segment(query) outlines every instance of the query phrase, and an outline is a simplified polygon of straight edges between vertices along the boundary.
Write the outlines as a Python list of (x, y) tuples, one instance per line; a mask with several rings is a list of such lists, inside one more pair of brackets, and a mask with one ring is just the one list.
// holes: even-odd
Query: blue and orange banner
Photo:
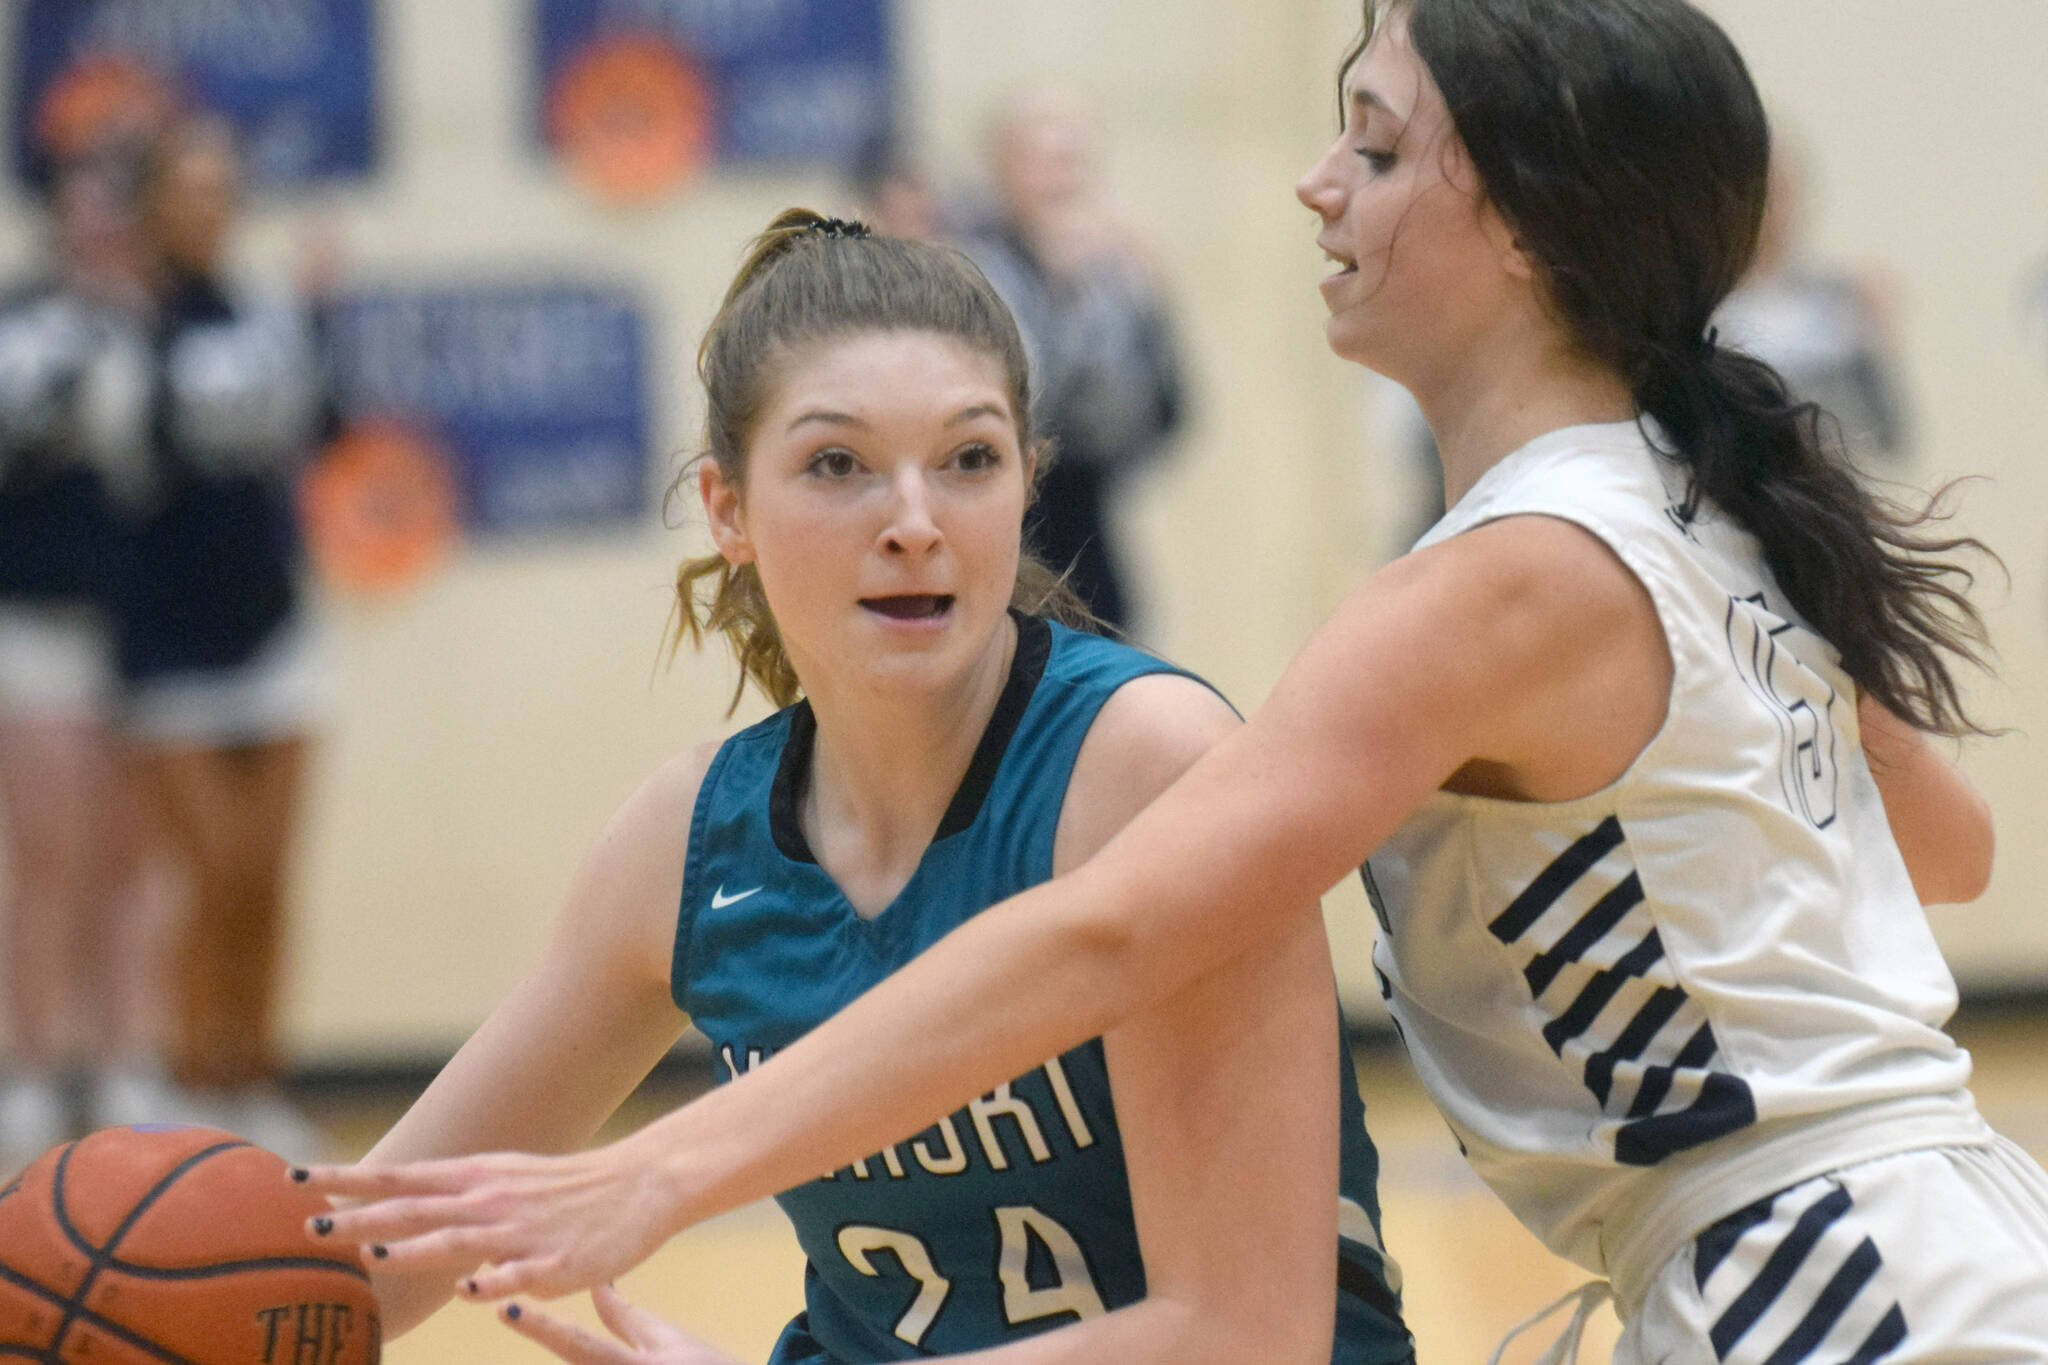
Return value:
[[(389, 527), (437, 536), (441, 500), (453, 501), (453, 514), (473, 536), (552, 534), (611, 528), (644, 518), (651, 504), (645, 324), (638, 301), (619, 288), (568, 283), (496, 283), (369, 291), (344, 297), (332, 306), (327, 333), (342, 409), (351, 426), (375, 437), (346, 452), (356, 461), (342, 492), (332, 495), (349, 517), (362, 510), (358, 541), (377, 541)], [(449, 493), (437, 492), (425, 468), (436, 459), (448, 469)], [(406, 546), (381, 541), (366, 550), (369, 559), (410, 554)]]
[(51, 158), (89, 143), (102, 131), (126, 121), (145, 127), (167, 106), (193, 103), (226, 115), (239, 130), (251, 179), (259, 185), (284, 186), (366, 175), (376, 159), (375, 38), (371, 0), (15, 0), (6, 38), (12, 71), (11, 160), (17, 176), (36, 184), (46, 178)]
[(617, 202), (645, 201), (685, 186), (710, 163), (844, 165), (891, 120), (896, 80), (888, 0), (536, 0), (537, 132), (578, 180), (598, 196)]

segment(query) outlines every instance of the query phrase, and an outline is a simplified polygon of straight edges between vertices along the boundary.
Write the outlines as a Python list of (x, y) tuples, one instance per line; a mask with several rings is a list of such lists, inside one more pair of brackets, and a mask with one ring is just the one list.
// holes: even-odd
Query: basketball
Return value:
[(326, 1201), (289, 1183), (284, 1160), (229, 1134), (204, 1128), (152, 1125), (104, 1130), (46, 1153), (0, 1192), (0, 1356), (81, 1365), (373, 1365), (380, 1357), (380, 1324), (368, 1277), (350, 1249), (319, 1246), (308, 1237), (303, 1223), (327, 1208)]

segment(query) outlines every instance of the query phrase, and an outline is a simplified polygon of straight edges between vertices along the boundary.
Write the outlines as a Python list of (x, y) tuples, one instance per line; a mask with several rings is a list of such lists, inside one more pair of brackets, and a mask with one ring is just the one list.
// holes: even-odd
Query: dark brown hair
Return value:
[[(957, 340), (1001, 363), (1021, 450), (1033, 457), (1041, 477), (1052, 452), (1033, 438), (1028, 358), (1013, 315), (976, 266), (951, 246), (878, 235), (798, 207), (784, 211), (753, 241), (699, 350), (698, 371), (707, 397), (703, 458), (714, 460), (728, 484), (745, 489), (748, 437), (794, 352), (811, 344), (879, 331), (925, 331)], [(750, 680), (777, 706), (791, 705), (801, 692), (754, 565), (734, 565), (715, 553), (684, 561), (677, 574), (677, 648), (685, 636), (698, 648), (710, 633), (725, 635), (743, 671), (731, 708), (735, 710)], [(1027, 554), (1021, 555), (1012, 606), (1086, 628), (1097, 624), (1062, 578)], [(679, 494), (694, 466), (693, 460), (669, 491)]]
[(1688, 473), (1687, 518), (1708, 501), (1750, 532), (1791, 607), (1841, 654), (1842, 666), (1861, 690), (1922, 729), (1946, 733), (1985, 732), (1964, 710), (1949, 657), (1982, 664), (1989, 645), (1981, 617), (1966, 596), (1975, 575), (1943, 555), (1986, 549), (1976, 539), (1931, 530), (1945, 515), (1946, 488), (1917, 511), (1878, 497), (1848, 462), (1835, 419), (1791, 394), (1779, 373), (1758, 358), (1717, 344), (1710, 318), (1754, 260), (1768, 188), (1770, 128), (1740, 53), (1712, 19), (1680, 0), (1366, 0), (1363, 36), (1344, 61), (1346, 75), (1382, 20), (1399, 11), (1493, 206), (1540, 270), (1548, 305), (1584, 351), (1623, 377), (1641, 413), (1656, 419)]

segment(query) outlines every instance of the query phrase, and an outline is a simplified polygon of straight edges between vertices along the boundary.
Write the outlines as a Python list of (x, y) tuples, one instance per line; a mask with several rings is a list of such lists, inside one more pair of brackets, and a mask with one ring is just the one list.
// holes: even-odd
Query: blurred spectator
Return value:
[(277, 1090), (276, 997), (281, 968), (284, 887), (311, 733), (322, 709), (325, 675), (304, 597), (292, 494), (294, 477), (323, 431), (324, 382), (309, 314), (296, 300), (253, 300), (227, 285), (220, 266), (239, 203), (238, 161), (230, 132), (222, 121), (193, 117), (172, 124), (156, 142), (144, 188), (148, 226), (161, 260), (146, 482), (131, 502), (131, 549), (115, 593), (120, 673), (129, 693), (129, 723), (153, 834), (188, 874), (190, 897), (169, 962), (173, 1075), (194, 1098), (190, 1117), (214, 1123), (297, 1159), (314, 1156), (319, 1139)]
[(1098, 132), (1078, 102), (1042, 92), (1013, 102), (997, 118), (992, 149), (996, 202), (994, 220), (972, 236), (966, 247), (1015, 311), (1030, 352), (1042, 433), (1054, 441), (1057, 453), (1027, 524), (1027, 537), (1047, 562), (1070, 573), (1070, 584), (1103, 621), (1130, 631), (1137, 613), (1117, 546), (1112, 502), (1121, 479), (1158, 457), (1183, 418), (1183, 384), (1161, 285), (1150, 254), (1107, 201), (1100, 181)]
[(880, 131), (864, 143), (848, 172), (848, 188), (856, 203), (855, 215), (885, 235), (923, 239), (946, 234), (949, 230), (944, 221), (938, 197), (925, 170), (912, 153), (904, 135), (894, 127)]
[(6, 882), (0, 889), (0, 945), (13, 1054), (0, 1088), (0, 1177), (73, 1132), (68, 1083), (82, 1071), (89, 1126), (139, 1121), (161, 1106), (163, 1095), (149, 1070), (143, 964), (136, 814), (114, 723), (115, 689), (105, 601), (116, 534), (101, 475), (132, 467), (147, 377), (142, 336), (150, 303), (146, 251), (137, 217), (135, 165), (109, 152), (60, 165), (50, 187), (50, 265), (46, 275), (0, 298), (0, 813)]
[(1766, 215), (1756, 259), (1746, 278), (1716, 312), (1721, 343), (1748, 351), (1777, 368), (1797, 398), (1816, 403), (1838, 420), (1849, 451), (1868, 467), (1901, 462), (1909, 454), (1905, 410), (1882, 291), (1874, 280), (1808, 259), (1804, 242), (1804, 173), (1799, 154), (1782, 138), (1773, 159)]

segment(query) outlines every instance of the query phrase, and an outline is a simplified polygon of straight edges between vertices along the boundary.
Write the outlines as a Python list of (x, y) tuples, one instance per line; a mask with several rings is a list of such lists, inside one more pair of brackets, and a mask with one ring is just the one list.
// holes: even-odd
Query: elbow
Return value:
[(1965, 849), (1959, 858), (1952, 885), (1948, 888), (1947, 903), (1962, 904), (1978, 900), (1988, 889), (1993, 871), (1995, 854), (1995, 831), (1989, 806), (1979, 797), (1968, 837), (1960, 841)]
[(1924, 859), (1926, 866), (1913, 868), (1914, 889), (1924, 905), (1960, 905), (1978, 900), (1988, 889), (1995, 862), (1995, 832), (1988, 804), (1972, 792), (1972, 808), (1952, 824), (1937, 856)]

